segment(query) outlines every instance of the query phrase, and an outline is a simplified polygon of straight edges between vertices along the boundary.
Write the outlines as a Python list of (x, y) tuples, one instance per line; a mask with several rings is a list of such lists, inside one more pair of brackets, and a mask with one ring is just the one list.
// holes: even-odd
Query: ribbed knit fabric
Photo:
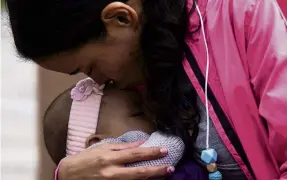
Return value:
[[(102, 95), (103, 95), (103, 86), (98, 86), (92, 79), (88, 78), (78, 82), (75, 88), (73, 88), (71, 92), (71, 96), (73, 100), (69, 118), (68, 131), (66, 151), (67, 156), (76, 154), (84, 150), (86, 145), (86, 141), (88, 137), (95, 134), (97, 126)], [(130, 167), (143, 166), (153, 166), (164, 165), (175, 166), (181, 158), (185, 149), (183, 141), (178, 137), (165, 134), (159, 132), (155, 132), (150, 135), (141, 131), (130, 131), (121, 136), (117, 138), (111, 138), (105, 139), (98, 143), (91, 146), (93, 147), (108, 142), (116, 143), (127, 142), (135, 142), (135, 141), (147, 139), (148, 140), (139, 147), (165, 147), (168, 151), (168, 155), (160, 159), (148, 161), (144, 161), (130, 164), (126, 165)]]
[(147, 161), (143, 161), (135, 163), (127, 164), (128, 167), (149, 166), (159, 166), (164, 165), (171, 166), (175, 166), (179, 161), (182, 157), (184, 152), (185, 147), (183, 142), (181, 138), (175, 136), (164, 134), (160, 132), (155, 132), (150, 135), (147, 134), (141, 131), (130, 131), (121, 136), (117, 138), (111, 138), (105, 139), (89, 147), (90, 148), (97, 146), (101, 144), (109, 142), (112, 143), (131, 142), (135, 142), (135, 141), (147, 139), (148, 140), (139, 147), (163, 147), (167, 148), (169, 154), (162, 158), (154, 160)]
[[(76, 154), (84, 150), (85, 150), (85, 144), (88, 137), (95, 134), (97, 126), (102, 95), (103, 95), (103, 86), (98, 86), (92, 79), (88, 78), (77, 83), (76, 87), (72, 89), (71, 96), (73, 100), (70, 115), (68, 127), (68, 131), (66, 152), (67, 156)], [(155, 132), (150, 135), (141, 131), (130, 131), (121, 136), (117, 138), (111, 138), (105, 139), (100, 142), (93, 145), (88, 148), (91, 148), (97, 146), (104, 143), (110, 142), (114, 143), (129, 142), (134, 142), (140, 140), (147, 140), (139, 147), (165, 147), (168, 151), (168, 155), (160, 159), (127, 164), (126, 167), (151, 166), (160, 166), (158, 165), (175, 166), (179, 161), (183, 155), (185, 147), (183, 141), (178, 137), (165, 134), (159, 132)], [(55, 180), (57, 180), (58, 175), (58, 171), (61, 163), (59, 163), (58, 167), (55, 172)], [(194, 164), (192, 167), (196, 167), (198, 165)], [(192, 175), (197, 174), (197, 172), (193, 172)], [(179, 176), (176, 176), (175, 180), (177, 180)], [(193, 170), (192, 168), (188, 170)], [(202, 180), (202, 178), (197, 179)]]
[(100, 86), (96, 85), (93, 80), (88, 78), (83, 80), (78, 83), (71, 93), (73, 100), (71, 109), (70, 114), (68, 126), (67, 142), (66, 149), (66, 156), (74, 155), (84, 150), (86, 147), (85, 143), (88, 137), (95, 134), (97, 126), (101, 100), (102, 94)]

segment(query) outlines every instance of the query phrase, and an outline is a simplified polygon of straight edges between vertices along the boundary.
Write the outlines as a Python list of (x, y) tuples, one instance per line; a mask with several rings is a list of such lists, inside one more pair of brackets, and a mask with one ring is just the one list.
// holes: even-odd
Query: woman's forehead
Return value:
[(78, 64), (75, 58), (72, 55), (70, 58), (67, 56), (63, 56), (59, 55), (61, 56), (56, 56), (50, 57), (46, 59), (39, 61), (37, 64), (46, 69), (58, 72), (69, 74), (76, 68), (77, 68)]
[(38, 61), (38, 65), (39, 65), (44, 68), (50, 70), (63, 73), (70, 74), (78, 69), (83, 67), (84, 63), (87, 62), (89, 52), (86, 52), (86, 48), (81, 48), (81, 49), (71, 52), (62, 53), (49, 57), (44, 58)]
[(38, 61), (38, 64), (42, 67), (46, 69), (58, 72), (67, 73), (65, 74), (70, 74), (80, 68), (84, 68), (85, 66), (94, 62), (97, 57), (98, 52), (97, 54), (98, 48), (94, 46), (96, 45), (94, 44), (87, 44), (80, 48), (73, 51), (61, 53), (58, 54), (50, 57), (46, 57)]

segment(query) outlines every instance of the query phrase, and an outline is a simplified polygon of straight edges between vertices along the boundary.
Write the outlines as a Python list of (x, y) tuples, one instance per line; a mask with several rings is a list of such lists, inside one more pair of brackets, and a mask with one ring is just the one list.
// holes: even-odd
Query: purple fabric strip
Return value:
[(182, 165), (177, 167), (175, 172), (169, 177), (165, 180), (208, 180), (208, 172), (200, 166), (193, 161), (189, 161), (182, 164)]

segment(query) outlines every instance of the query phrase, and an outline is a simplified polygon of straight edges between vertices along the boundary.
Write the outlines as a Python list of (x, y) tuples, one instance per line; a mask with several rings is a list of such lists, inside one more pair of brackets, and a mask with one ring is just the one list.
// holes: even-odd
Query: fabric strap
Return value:
[(66, 152), (66, 156), (74, 155), (86, 149), (86, 141), (88, 137), (95, 134), (97, 127), (99, 113), (102, 95), (103, 86), (97, 85), (92, 79), (88, 78), (78, 82), (76, 86), (72, 89), (71, 93), (71, 97), (73, 100), (72, 104), (69, 118), (67, 139)]

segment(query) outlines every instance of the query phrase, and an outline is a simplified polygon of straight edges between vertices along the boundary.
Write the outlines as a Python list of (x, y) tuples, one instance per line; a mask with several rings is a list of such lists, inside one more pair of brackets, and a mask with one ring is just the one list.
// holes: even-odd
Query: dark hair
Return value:
[[(159, 130), (175, 134), (181, 136), (186, 142), (189, 137), (188, 130), (195, 131), (197, 123), (194, 117), (195, 107), (195, 103), (186, 94), (182, 92), (181, 83), (179, 77), (183, 71), (182, 67), (184, 36), (186, 33), (188, 21), (188, 13), (192, 13), (195, 8), (195, 1), (192, 9), (187, 13), (186, 0), (142, 0), (144, 22), (141, 39), (141, 45), (147, 71), (147, 92), (151, 106), (156, 116), (156, 124)], [(26, 58), (36, 59), (40, 57), (49, 56), (65, 51), (71, 51), (92, 40), (105, 37), (105, 28), (101, 19), (101, 12), (104, 7), (115, 0), (28, 0), (7, 0), (8, 10), (16, 47), (19, 53)], [(194, 98), (196, 93), (192, 92)], [(128, 0), (121, 0), (120, 1), (125, 2)]]
[(192, 88), (188, 93), (184, 92), (183, 87), (184, 83), (189, 83), (189, 79), (185, 82), (181, 81), (185, 78), (182, 62), (184, 55), (183, 49), (184, 43), (184, 38), (187, 32), (188, 14), (193, 12), (195, 7), (195, 3), (190, 11), (188, 13), (186, 6), (186, 0), (143, 0), (143, 11), (146, 18), (146, 23), (143, 27), (141, 40), (143, 53), (148, 74), (147, 82), (148, 96), (152, 104), (151, 109), (156, 113), (156, 127), (160, 130), (177, 135), (183, 138), (184, 142), (187, 144), (191, 140), (195, 140), (190, 138), (189, 129), (193, 132), (194, 138), (197, 134), (197, 121), (195, 117), (196, 113), (196, 95)]

